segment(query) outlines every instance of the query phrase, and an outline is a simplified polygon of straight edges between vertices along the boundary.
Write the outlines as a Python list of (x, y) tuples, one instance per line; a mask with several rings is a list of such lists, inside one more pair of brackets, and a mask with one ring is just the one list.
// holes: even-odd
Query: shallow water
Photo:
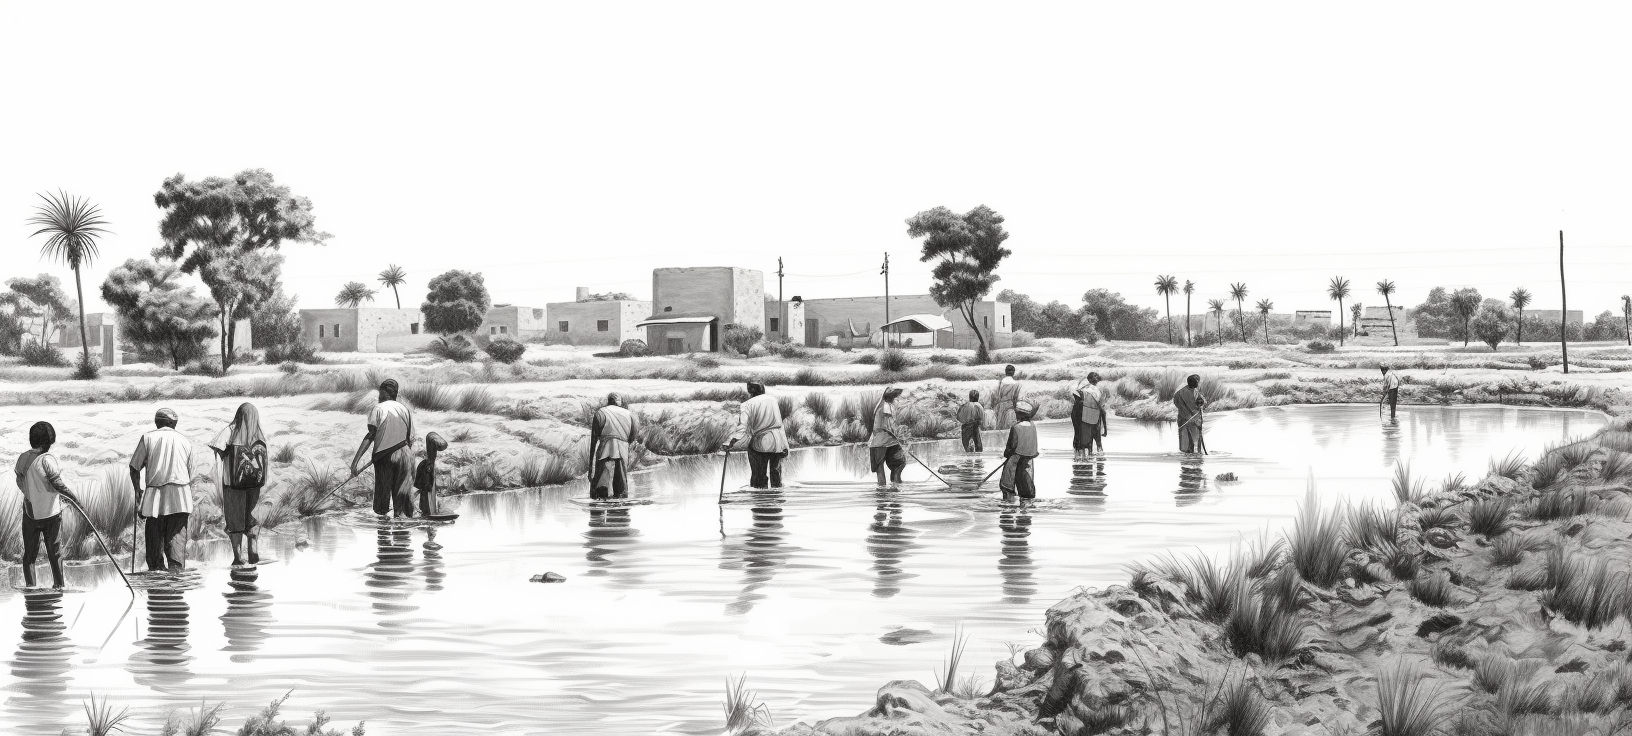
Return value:
[[(138, 711), (127, 732), (154, 732), (168, 710), (224, 700), (230, 726), (292, 689), (284, 714), (299, 723), (321, 708), (340, 726), (367, 719), (370, 734), (554, 734), (718, 733), (725, 677), (743, 674), (780, 723), (865, 711), (879, 684), (904, 677), (931, 683), (958, 626), (970, 637), (963, 671), (989, 679), (1008, 642), (1036, 645), (1044, 611), (1076, 588), (1124, 582), (1126, 564), (1176, 546), (1218, 550), (1289, 522), (1313, 469), (1321, 499), (1389, 499), (1392, 464), (1405, 459), (1432, 487), (1453, 470), (1480, 478), (1489, 458), (1591, 433), (1605, 417), (1584, 411), (1486, 407), (1402, 409), (1398, 424), (1380, 422), (1373, 406), (1319, 406), (1247, 410), (1209, 417), (1208, 445), (1221, 455), (1198, 461), (1173, 457), (1174, 425), (1113, 424), (1106, 457), (1073, 465), (1068, 425), (1043, 425), (1037, 474), (1041, 503), (1031, 511), (1002, 508), (980, 492), (952, 492), (935, 483), (914, 483), (900, 493), (877, 492), (866, 479), (864, 448), (833, 448), (794, 452), (784, 472), (803, 484), (780, 492), (739, 492), (748, 468), (734, 456), (727, 474), (728, 503), (719, 506), (719, 459), (686, 460), (635, 478), (632, 494), (650, 505), (594, 510), (569, 501), (583, 486), (463, 497), (457, 523), (435, 529), (383, 527), (360, 517), (308, 521), (309, 548), (294, 548), (294, 535), (262, 535), (276, 561), (253, 572), (229, 571), (225, 546), (213, 548), (192, 588), (145, 588), (134, 601), (107, 565), (71, 568), (70, 584), (93, 589), (52, 600), (0, 589), (0, 638), (15, 642), (0, 708), (0, 733), (50, 733), (84, 725), (81, 703), (92, 692)], [(911, 448), (951, 481), (976, 480), (998, 464), (997, 453), (970, 458), (947, 441)], [(566, 576), (561, 585), (528, 582), (546, 570)], [(932, 480), (915, 462), (906, 471), (908, 481)], [(1222, 472), (1236, 472), (1239, 484), (1213, 481)]]

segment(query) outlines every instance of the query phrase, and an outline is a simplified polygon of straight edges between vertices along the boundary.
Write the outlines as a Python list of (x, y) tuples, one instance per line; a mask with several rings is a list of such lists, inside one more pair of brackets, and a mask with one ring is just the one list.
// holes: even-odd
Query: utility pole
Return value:
[[(881, 273), (884, 277), (885, 297), (884, 307), (885, 315), (885, 325), (889, 324), (890, 318), (889, 287), (889, 254), (886, 252), (884, 256), (884, 260)], [(887, 331), (881, 331), (885, 345), (888, 346), (889, 340)]]
[(778, 269), (777, 273), (778, 279), (778, 301), (779, 303), (783, 301), (783, 278), (784, 274), (783, 269), (783, 261), (782, 257), (778, 257)]
[(1559, 251), (1561, 294), (1561, 326), (1560, 337), (1562, 356), (1562, 370), (1564, 374), (1569, 374), (1569, 366), (1567, 342), (1567, 324), (1568, 320), (1567, 295), (1564, 266), (1564, 241), (1563, 232), (1559, 230)]

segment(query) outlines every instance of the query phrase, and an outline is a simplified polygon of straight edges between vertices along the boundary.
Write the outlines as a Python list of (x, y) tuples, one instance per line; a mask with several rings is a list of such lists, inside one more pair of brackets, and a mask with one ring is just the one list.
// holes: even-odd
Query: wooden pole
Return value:
[[(884, 277), (884, 290), (885, 294), (884, 311), (884, 324), (887, 325), (890, 321), (889, 284), (889, 256), (886, 251), (881, 273)], [(881, 330), (881, 337), (886, 347), (889, 345), (888, 330)]]
[(1569, 374), (1569, 364), (1567, 342), (1567, 294), (1564, 265), (1564, 239), (1563, 232), (1559, 230), (1559, 252), (1561, 295), (1561, 322), (1560, 337), (1563, 366), (1563, 374)]

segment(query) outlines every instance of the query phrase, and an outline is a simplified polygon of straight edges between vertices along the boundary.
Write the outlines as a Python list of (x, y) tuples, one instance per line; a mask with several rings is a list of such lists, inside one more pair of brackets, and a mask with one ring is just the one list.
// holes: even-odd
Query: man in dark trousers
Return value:
[(779, 405), (774, 397), (768, 395), (763, 383), (749, 382), (746, 389), (751, 397), (740, 405), (741, 419), (724, 448), (728, 451), (745, 439), (751, 473), (750, 486), (757, 489), (782, 487), (781, 463), (790, 450)]
[(962, 429), (962, 446), (966, 452), (983, 452), (983, 439), (981, 433), (984, 421), (985, 411), (979, 401), (980, 394), (978, 390), (970, 390), (969, 395), (969, 401), (957, 409), (956, 418)]
[(1021, 500), (1035, 499), (1035, 482), (1032, 462), (1039, 453), (1037, 434), (1032, 418), (1036, 408), (1030, 401), (1020, 400), (1015, 407), (1017, 421), (1010, 429), (1004, 452), (1004, 464), (999, 486), (1005, 500), (1012, 500), (1017, 494)]
[(1397, 373), (1392, 373), (1387, 365), (1381, 367), (1383, 382), (1383, 400), (1387, 403), (1391, 420), (1396, 419), (1397, 404), (1401, 381)]
[(398, 382), (387, 378), (378, 388), (378, 402), (367, 416), (367, 431), (353, 459), (352, 470), (359, 473), (362, 467), (359, 463), (371, 447), (375, 481), (373, 508), (377, 515), (393, 514), (400, 518), (412, 517), (414, 513), (412, 498), (414, 474), (412, 447), (414, 430), (411, 410), (398, 400)]
[(637, 436), (638, 426), (635, 415), (625, 407), (620, 394), (610, 393), (605, 405), (596, 410), (591, 423), (590, 448), (591, 458), (590, 481), (590, 498), (596, 500), (627, 497), (627, 474), (633, 463), (632, 445)]
[(65, 586), (60, 546), (58, 540), (62, 522), (63, 498), (77, 504), (78, 500), (61, 479), (60, 466), (50, 450), (56, 439), (54, 428), (49, 422), (34, 423), (29, 432), (31, 449), (18, 457), (15, 468), (16, 484), (23, 494), (23, 512), (22, 517), (23, 551), (22, 562), (25, 587), (36, 587), (36, 566), (40, 543), (43, 538), (53, 580), (53, 587), (60, 589)]
[(1201, 412), (1206, 402), (1199, 390), (1200, 376), (1192, 373), (1186, 380), (1186, 386), (1175, 392), (1173, 402), (1177, 411), (1179, 442), (1179, 450), (1184, 453), (1195, 453), (1200, 451), (1203, 431)]
[(193, 503), (191, 488), (191, 441), (177, 431), (178, 415), (172, 409), (162, 408), (155, 415), (156, 429), (143, 435), (129, 463), (130, 475), (134, 489), (138, 516), (145, 520), (146, 560), (150, 571), (181, 573), (185, 568), (187, 541), (185, 533)]

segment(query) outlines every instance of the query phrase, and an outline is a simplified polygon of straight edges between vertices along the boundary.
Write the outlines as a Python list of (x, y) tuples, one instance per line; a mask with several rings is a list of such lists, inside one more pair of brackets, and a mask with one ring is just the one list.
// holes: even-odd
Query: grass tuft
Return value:
[(1509, 518), (1512, 505), (1510, 499), (1505, 497), (1475, 500), (1468, 506), (1468, 528), (1471, 533), (1493, 538), (1500, 537), (1510, 530), (1511, 524)]
[(1436, 683), (1426, 687), (1421, 684), (1422, 675), (1402, 660), (1394, 667), (1378, 674), (1378, 708), (1380, 712), (1379, 733), (1383, 736), (1426, 736), (1438, 732), (1446, 718), (1447, 704), (1442, 698), (1442, 687)]
[(732, 736), (758, 730), (775, 728), (769, 708), (764, 703), (756, 703), (757, 693), (745, 689), (746, 673), (734, 681), (728, 676), (726, 682), (726, 698), (723, 705), (725, 713), (725, 735)]
[(90, 736), (106, 736), (115, 732), (123, 732), (123, 724), (133, 716), (127, 706), (115, 712), (105, 696), (99, 702), (92, 691), (89, 701), (83, 704)]
[(1447, 575), (1441, 572), (1417, 576), (1411, 579), (1407, 587), (1411, 597), (1427, 605), (1435, 607), (1442, 607), (1457, 602), (1458, 597), (1452, 584)]
[(1290, 559), (1303, 579), (1318, 587), (1330, 588), (1342, 579), (1342, 572), (1349, 548), (1345, 541), (1342, 515), (1336, 510), (1322, 514), (1314, 490), (1314, 483), (1311, 477), (1308, 493), (1288, 538)]
[(1499, 460), (1494, 459), (1490, 462), (1489, 473), (1512, 480), (1517, 480), (1527, 466), (1523, 458), (1516, 450)]
[(950, 693), (957, 682), (958, 670), (968, 642), (968, 635), (962, 632), (961, 626), (955, 629), (952, 648), (948, 656), (943, 663), (943, 668), (935, 673), (937, 690)]
[(1426, 480), (1421, 478), (1413, 479), (1409, 462), (1396, 462), (1392, 480), (1393, 491), (1396, 499), (1400, 504), (1414, 504), (1420, 502), (1426, 494), (1425, 487)]

